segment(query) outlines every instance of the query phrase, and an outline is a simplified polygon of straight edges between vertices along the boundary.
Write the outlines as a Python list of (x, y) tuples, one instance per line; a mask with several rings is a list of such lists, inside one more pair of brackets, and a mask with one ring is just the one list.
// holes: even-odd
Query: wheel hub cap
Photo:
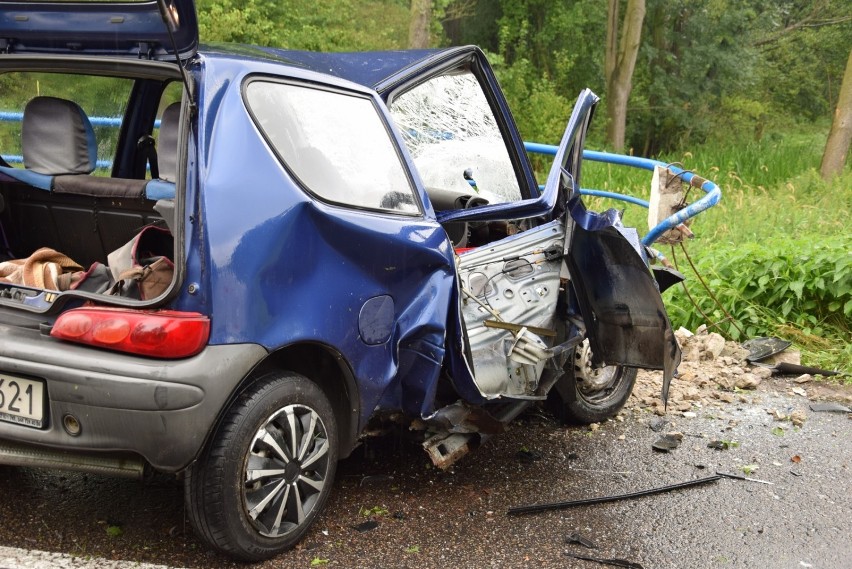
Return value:
[(325, 485), (330, 466), (328, 455), (329, 446), (326, 428), (318, 414), (310, 408), (302, 405), (288, 405), (275, 413), (259, 428), (252, 441), (244, 467), (243, 502), (248, 519), (262, 535), (269, 537), (279, 537), (291, 532), (300, 526), (313, 511)]

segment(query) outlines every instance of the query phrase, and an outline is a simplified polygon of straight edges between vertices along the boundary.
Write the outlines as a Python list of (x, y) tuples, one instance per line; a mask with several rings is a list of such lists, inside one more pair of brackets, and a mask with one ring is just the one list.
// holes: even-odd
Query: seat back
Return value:
[(53, 97), (39, 96), (29, 101), (24, 110), (21, 130), (23, 162), (26, 169), (45, 175), (88, 174), (95, 170), (97, 157), (97, 145), (93, 128), (89, 119), (80, 106), (74, 102)]
[(181, 102), (177, 102), (169, 105), (163, 112), (159, 129), (158, 146), (159, 178), (162, 180), (175, 183), (177, 175), (177, 163), (179, 127)]

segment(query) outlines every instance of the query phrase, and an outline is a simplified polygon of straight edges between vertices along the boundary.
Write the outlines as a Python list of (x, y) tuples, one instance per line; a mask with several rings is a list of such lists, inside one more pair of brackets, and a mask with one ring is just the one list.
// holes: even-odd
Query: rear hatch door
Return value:
[[(176, 54), (183, 60), (194, 55), (198, 45), (198, 24), (193, 0), (144, 0), (67, 2), (54, 0), (20, 1), (0, 0), (0, 52), (22, 54), (102, 55), (173, 60)], [(163, 18), (163, 13), (169, 13), (171, 33)]]

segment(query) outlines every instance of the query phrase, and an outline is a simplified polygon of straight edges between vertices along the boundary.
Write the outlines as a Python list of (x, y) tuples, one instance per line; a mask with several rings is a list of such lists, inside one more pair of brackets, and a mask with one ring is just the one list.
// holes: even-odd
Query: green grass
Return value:
[[(712, 290), (736, 321), (731, 323), (702, 288), (679, 247), (674, 255), (687, 279), (687, 287), (704, 312), (723, 334), (738, 341), (758, 335), (775, 335), (789, 339), (803, 352), (803, 364), (852, 372), (852, 295), (852, 232), (849, 227), (852, 210), (852, 167), (831, 183), (824, 182), (817, 173), (828, 127), (823, 130), (768, 136), (761, 142), (745, 141), (707, 144), (676, 156), (661, 157), (713, 180), (722, 188), (723, 198), (719, 205), (699, 215), (691, 226), (697, 237), (686, 244), (687, 250)], [(582, 186), (648, 198), (651, 173), (586, 161), (584, 167)], [(674, 324), (694, 328), (705, 320), (678, 286), (664, 296)], [(626, 208), (625, 223), (647, 232), (647, 209), (607, 199), (586, 199), (592, 209)], [(667, 245), (661, 251), (671, 259), (673, 253)], [(690, 202), (700, 196), (693, 189)]]

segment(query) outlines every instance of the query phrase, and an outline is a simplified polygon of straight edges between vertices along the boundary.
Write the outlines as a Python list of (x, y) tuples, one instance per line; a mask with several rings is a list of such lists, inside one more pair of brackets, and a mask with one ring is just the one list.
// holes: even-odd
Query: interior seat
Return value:
[(30, 100), (24, 109), (21, 130), (21, 141), (24, 169), (0, 166), (0, 171), (15, 179), (42, 190), (52, 190), (56, 175), (75, 174), (90, 174), (96, 167), (97, 146), (94, 132), (90, 120), (80, 106), (72, 101), (46, 96), (37, 96)]

